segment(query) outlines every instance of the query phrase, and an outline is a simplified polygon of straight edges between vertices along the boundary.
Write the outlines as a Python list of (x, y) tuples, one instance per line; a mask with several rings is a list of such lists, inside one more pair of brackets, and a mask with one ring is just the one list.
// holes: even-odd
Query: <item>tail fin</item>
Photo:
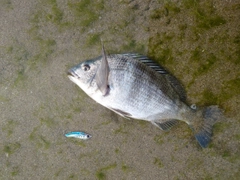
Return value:
[(202, 115), (204, 119), (204, 123), (201, 129), (197, 132), (196, 131), (195, 137), (200, 145), (201, 147), (206, 148), (211, 140), (212, 135), (213, 133), (212, 128), (213, 130), (213, 125), (215, 124), (217, 120), (221, 119), (223, 117), (222, 110), (216, 106), (209, 106), (202, 111)]

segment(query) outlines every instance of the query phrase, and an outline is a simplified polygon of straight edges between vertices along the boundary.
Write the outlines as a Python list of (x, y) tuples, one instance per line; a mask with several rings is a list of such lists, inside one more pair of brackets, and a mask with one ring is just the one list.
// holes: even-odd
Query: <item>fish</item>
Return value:
[(222, 118), (222, 110), (216, 105), (200, 108), (196, 108), (196, 105), (188, 106), (186, 99), (186, 93), (182, 84), (178, 81), (176, 77), (171, 74), (160, 65), (148, 57), (137, 53), (106, 54), (103, 44), (102, 46), (102, 54), (95, 58), (86, 60), (71, 68), (67, 73), (70, 80), (80, 87), (86, 94), (98, 103), (123, 117), (132, 119), (148, 121), (163, 131), (168, 131), (180, 121), (187, 123), (192, 130), (197, 141), (202, 148), (206, 148), (210, 143), (213, 132), (213, 125)]
[(91, 135), (84, 132), (83, 132), (73, 131), (75, 132), (70, 132), (65, 134), (65, 137), (72, 137), (81, 139), (86, 140), (91, 138), (92, 136)]

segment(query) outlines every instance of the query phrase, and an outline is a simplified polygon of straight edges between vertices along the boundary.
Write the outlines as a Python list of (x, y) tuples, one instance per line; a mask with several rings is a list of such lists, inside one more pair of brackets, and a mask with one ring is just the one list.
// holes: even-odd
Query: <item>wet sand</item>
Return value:
[[(99, 0), (94, 2), (86, 0), (79, 1), (45, 0), (31, 2), (26, 0), (19, 1), (1, 0), (0, 5), (0, 125), (0, 179), (138, 179), (238, 179), (240, 175), (240, 117), (239, 112), (240, 106), (239, 75), (240, 69), (240, 3), (236, 1), (166, 1), (162, 2), (133, 0), (125, 0), (116, 2)], [(173, 128), (168, 132), (162, 132), (148, 122), (124, 119), (96, 103), (67, 78), (66, 72), (71, 67), (84, 60), (98, 56), (101, 52), (100, 38), (104, 41), (105, 47), (108, 53), (137, 52), (148, 55), (164, 66), (183, 83), (186, 88), (189, 104), (195, 103), (199, 106), (205, 106), (217, 104), (225, 111), (226, 118), (214, 126), (214, 135), (211, 144), (205, 150), (199, 147), (189, 127), (183, 123)], [(84, 131), (92, 135), (92, 139), (85, 141), (77, 139), (66, 138), (63, 134), (70, 131)]]

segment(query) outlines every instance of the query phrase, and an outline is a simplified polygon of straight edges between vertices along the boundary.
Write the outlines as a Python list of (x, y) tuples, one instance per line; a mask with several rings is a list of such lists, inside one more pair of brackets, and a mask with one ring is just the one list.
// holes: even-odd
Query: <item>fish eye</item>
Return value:
[(190, 109), (196, 110), (197, 108), (196, 104), (192, 104), (190, 107), (192, 108)]
[(83, 70), (86, 71), (90, 70), (90, 66), (87, 64), (86, 63), (83, 67)]

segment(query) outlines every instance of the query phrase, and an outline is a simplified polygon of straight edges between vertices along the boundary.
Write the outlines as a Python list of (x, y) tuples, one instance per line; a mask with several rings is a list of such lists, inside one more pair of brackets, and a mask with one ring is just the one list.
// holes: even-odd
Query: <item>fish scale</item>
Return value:
[(193, 109), (185, 103), (186, 99), (186, 95), (183, 87), (176, 78), (167, 72), (164, 68), (145, 56), (134, 53), (124, 54), (112, 54), (107, 56), (103, 46), (102, 55), (91, 60), (87, 60), (70, 69), (67, 76), (82, 89), (87, 94), (98, 103), (117, 113), (123, 117), (149, 121), (162, 130), (169, 130), (172, 126), (176, 125), (179, 120), (187, 123), (193, 131), (196, 139), (202, 147), (207, 147), (211, 139), (212, 129), (214, 123), (219, 119), (223, 117), (220, 109), (216, 106), (211, 106), (197, 110)]
[[(110, 104), (112, 105), (107, 107), (115, 109), (121, 109), (126, 112), (131, 111), (132, 117), (134, 118), (146, 120), (153, 120), (146, 117), (161, 113), (165, 108), (170, 110), (169, 106), (173, 106), (173, 101), (169, 98), (166, 95), (162, 96), (162, 92), (159, 86), (158, 81), (154, 80), (155, 76), (154, 75), (155, 72), (153, 71), (151, 76), (143, 72), (147, 70), (145, 66), (141, 65), (139, 67), (135, 67), (140, 65), (133, 61), (129, 61), (129, 63), (113, 63), (117, 60), (121, 62), (120, 58), (114, 56), (110, 56), (108, 60), (110, 68), (110, 82), (109, 80), (110, 87), (113, 86), (113, 90), (111, 92), (111, 96), (105, 97), (99, 101), (104, 101), (105, 104)], [(175, 114), (167, 112), (167, 117), (173, 119), (171, 118), (176, 118)], [(119, 71), (123, 71), (125, 73), (120, 73)], [(112, 69), (116, 70), (111, 72), (111, 68)], [(160, 100), (156, 101), (157, 97)], [(135, 68), (138, 71), (134, 71)], [(112, 100), (112, 99), (114, 99), (114, 104)], [(162, 87), (165, 88), (166, 85)], [(159, 117), (154, 118), (158, 119)]]

